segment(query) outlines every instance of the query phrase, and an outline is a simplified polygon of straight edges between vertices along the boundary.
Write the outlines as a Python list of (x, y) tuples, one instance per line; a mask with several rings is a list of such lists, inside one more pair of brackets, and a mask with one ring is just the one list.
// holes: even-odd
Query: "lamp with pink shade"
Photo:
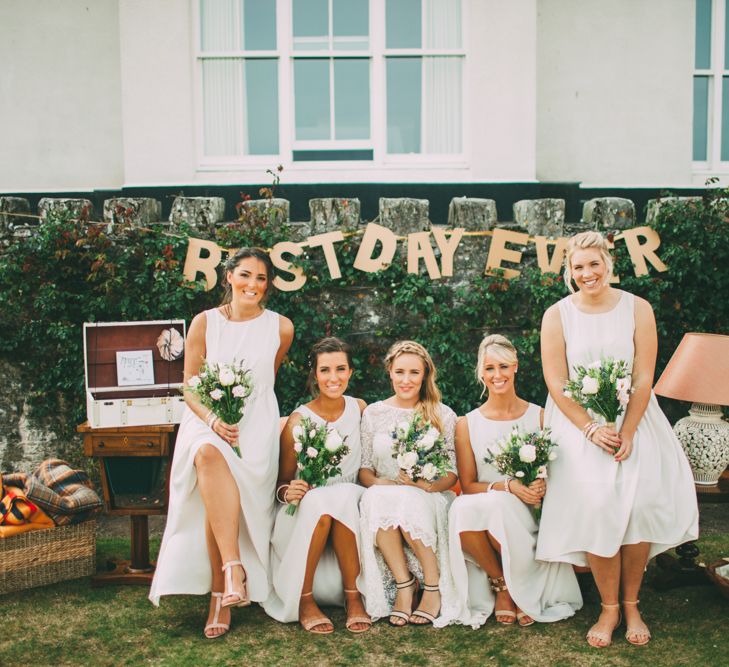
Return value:
[(695, 483), (701, 485), (715, 485), (729, 463), (729, 423), (722, 419), (722, 406), (729, 406), (729, 336), (724, 335), (697, 333), (686, 333), (654, 388), (656, 395), (692, 403), (688, 416), (681, 419), (674, 426), (674, 431), (685, 451), (693, 472)]

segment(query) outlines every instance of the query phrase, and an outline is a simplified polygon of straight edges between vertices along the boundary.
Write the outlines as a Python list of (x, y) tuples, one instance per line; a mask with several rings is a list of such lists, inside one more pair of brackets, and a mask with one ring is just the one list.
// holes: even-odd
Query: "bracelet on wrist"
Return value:
[(486, 493), (490, 492), (494, 486), (496, 482), (489, 482), (486, 489)]
[(504, 481), (504, 491), (507, 493), (511, 494), (512, 492), (510, 488), (510, 483), (512, 480), (512, 478), (506, 478)]
[[(283, 504), (287, 504), (286, 498), (286, 494), (289, 488), (290, 484), (282, 484), (277, 488), (275, 496), (279, 503)], [(281, 490), (284, 490), (283, 495), (281, 495)]]

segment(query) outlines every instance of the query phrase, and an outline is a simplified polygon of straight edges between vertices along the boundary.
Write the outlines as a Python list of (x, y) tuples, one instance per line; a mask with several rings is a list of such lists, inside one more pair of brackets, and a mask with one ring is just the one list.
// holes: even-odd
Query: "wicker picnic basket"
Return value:
[(3, 594), (90, 575), (95, 572), (96, 528), (96, 521), (90, 520), (78, 524), (62, 526), (43, 530), (36, 530), (5, 538), (0, 538), (0, 594)]

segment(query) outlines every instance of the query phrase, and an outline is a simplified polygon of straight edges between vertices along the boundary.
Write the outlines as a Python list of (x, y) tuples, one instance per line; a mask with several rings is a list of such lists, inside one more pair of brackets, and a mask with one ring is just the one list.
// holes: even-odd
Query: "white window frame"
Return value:
[[(290, 173), (318, 170), (399, 171), (406, 167), (429, 170), (448, 169), (469, 169), (466, 148), (471, 131), (467, 104), (470, 97), (469, 78), (469, 2), (465, 0), (461, 3), (462, 40), (460, 49), (387, 49), (385, 45), (385, 0), (369, 0), (369, 49), (353, 51), (293, 51), (293, 17), (292, 0), (276, 0), (276, 27), (277, 49), (268, 51), (235, 50), (217, 53), (201, 50), (200, 12), (199, 0), (190, 0), (192, 4), (193, 90), (196, 135), (195, 140), (198, 172), (228, 172), (270, 168), (279, 163)], [(228, 57), (278, 59), (279, 154), (267, 155), (210, 156), (204, 155), (202, 64), (203, 59)], [(394, 56), (434, 56), (457, 57), (462, 58), (462, 129), (461, 152), (452, 154), (387, 154), (386, 58)], [(294, 75), (294, 58), (330, 58), (336, 57), (365, 57), (370, 59), (370, 140), (295, 140)], [(293, 150), (334, 150), (373, 149), (373, 160), (293, 161)], [(333, 124), (333, 87), (330, 85), (330, 100)], [(423, 22), (423, 43), (425, 43), (425, 26)]]

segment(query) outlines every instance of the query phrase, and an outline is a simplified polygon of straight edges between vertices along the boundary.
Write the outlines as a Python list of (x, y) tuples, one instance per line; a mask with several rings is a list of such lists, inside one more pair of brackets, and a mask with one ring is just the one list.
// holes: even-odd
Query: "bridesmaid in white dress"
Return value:
[[(353, 372), (351, 347), (337, 338), (329, 337), (315, 344), (310, 354), (309, 392), (316, 397), (311, 402), (297, 407), (288, 420), (281, 436), (277, 498), (284, 504), (277, 513), (271, 544), (273, 591), (263, 607), (269, 615), (282, 623), (299, 620), (304, 629), (315, 634), (330, 634), (334, 629), (332, 621), (324, 615), (318, 605), (344, 605), (347, 611), (346, 628), (355, 634), (370, 629), (371, 620), (365, 611), (356, 582), (360, 572), (358, 549), (359, 537), (359, 499), (365, 489), (356, 483), (360, 461), (360, 422), (364, 401), (344, 395)], [(296, 479), (296, 460), (294, 430), (305, 417), (318, 424), (329, 424), (345, 441), (350, 450), (340, 465), (341, 475), (331, 479), (322, 488), (311, 488), (305, 481)], [(292, 517), (285, 512), (288, 502), (298, 502), (298, 508)]]
[[(279, 415), (274, 389), (275, 374), (291, 344), (295, 330), (290, 320), (263, 307), (272, 285), (273, 267), (266, 251), (245, 247), (230, 257), (225, 265), (225, 294), (222, 305), (199, 314), (192, 321), (186, 343), (185, 382), (199, 373), (203, 361), (226, 363), (243, 360), (252, 373), (253, 390), (239, 424), (227, 424), (215, 416), (190, 392), (185, 393), (186, 407), (179, 430), (171, 470), (168, 517), (149, 598), (157, 606), (161, 595), (213, 593), (204, 634), (208, 639), (222, 636), (230, 627), (230, 607), (264, 601), (269, 596), (269, 545), (272, 525)], [(238, 457), (231, 446), (237, 441), (242, 456)]]
[(571, 617), (582, 605), (580, 590), (572, 567), (564, 563), (545, 563), (534, 560), (538, 527), (530, 508), (540, 503), (545, 491), (546, 480), (540, 479), (527, 486), (500, 473), (484, 460), (489, 453), (498, 453), (498, 443), (517, 428), (525, 434), (542, 429), (542, 408), (517, 397), (515, 385), (518, 362), (515, 347), (503, 336), (495, 334), (484, 338), (479, 347), (476, 377), (488, 393), (487, 402), (459, 419), (456, 428), (456, 451), (459, 476), (463, 494), (454, 501), (449, 512), (450, 554), (451, 566), (460, 604), (460, 613), (456, 622), (476, 628), (484, 624), (493, 611), (499, 624), (529, 626), (535, 621), (552, 622)]
[[(362, 464), (359, 481), (367, 488), (361, 500), (361, 535), (362, 589), (370, 616), (376, 620), (387, 615), (391, 625), (426, 624), (446, 625), (455, 613), (456, 598), (451, 575), (448, 554), (447, 513), (454, 494), (448, 491), (456, 482), (453, 444), (456, 414), (440, 402), (440, 392), (435, 384), (436, 370), (429, 353), (419, 344), (409, 340), (393, 344), (386, 356), (385, 363), (395, 394), (366, 408), (362, 420)], [(453, 470), (431, 483), (424, 480), (411, 481), (399, 468), (393, 455), (392, 432), (398, 423), (410, 419), (417, 410), (444, 436)], [(423, 584), (423, 594), (419, 607), (415, 609), (420, 579)]]
[[(657, 348), (657, 332), (652, 308), (646, 300), (611, 287), (612, 263), (606, 240), (597, 232), (585, 232), (570, 238), (565, 259), (565, 280), (572, 294), (546, 310), (542, 325), (542, 363), (549, 394), (544, 418), (559, 446), (559, 457), (553, 464), (539, 532), (537, 558), (552, 561), (562, 561), (591, 568), (601, 599), (601, 615), (586, 636), (590, 646), (607, 647), (620, 620), (620, 595), (627, 625), (626, 640), (635, 645), (645, 645), (652, 637), (638, 609), (640, 587), (648, 560), (658, 553), (698, 537), (698, 509), (692, 476), (686, 457), (652, 391)], [(594, 429), (593, 416), (563, 393), (564, 385), (575, 365), (587, 365), (606, 357), (625, 360), (632, 369), (632, 384), (635, 390), (615, 430), (603, 425)], [(575, 294), (572, 279), (578, 288)]]

